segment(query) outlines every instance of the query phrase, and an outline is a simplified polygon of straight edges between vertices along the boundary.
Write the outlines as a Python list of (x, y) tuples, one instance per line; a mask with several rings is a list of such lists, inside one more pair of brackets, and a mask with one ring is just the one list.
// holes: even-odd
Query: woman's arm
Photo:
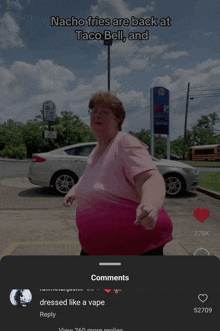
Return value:
[(64, 198), (64, 200), (63, 205), (67, 207), (71, 206), (73, 202), (76, 198), (76, 188), (78, 183), (74, 185), (66, 195)]
[(156, 170), (152, 170), (150, 171), (146, 171), (134, 176), (135, 183), (136, 185), (136, 189), (139, 194), (141, 198), (141, 202), (137, 209), (137, 218), (135, 224), (137, 225), (141, 224), (147, 229), (153, 229), (156, 225), (157, 218), (160, 211), (163, 206), (165, 198), (166, 193), (164, 180), (161, 174)]
[(163, 205), (165, 198), (166, 195), (165, 184), (164, 180), (161, 174), (156, 170), (149, 170), (151, 171), (146, 171), (139, 174), (135, 176), (134, 177), (136, 188), (141, 198), (141, 204), (149, 204), (159, 209), (161, 209)]

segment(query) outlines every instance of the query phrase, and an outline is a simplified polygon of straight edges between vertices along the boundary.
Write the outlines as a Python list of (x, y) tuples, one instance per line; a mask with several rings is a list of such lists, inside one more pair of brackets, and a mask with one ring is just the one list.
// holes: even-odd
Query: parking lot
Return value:
[[(78, 232), (75, 221), (77, 201), (69, 208), (62, 207), (63, 197), (58, 196), (53, 194), (49, 188), (39, 187), (29, 183), (27, 177), (2, 178), (0, 180), (0, 193), (1, 197), (0, 204), (1, 211), (0, 222), (0, 256), (11, 255), (79, 255), (81, 248), (78, 239)], [(220, 225), (219, 217), (220, 213), (220, 201), (210, 197), (200, 192), (196, 191), (195, 193), (189, 193), (185, 198), (167, 198), (165, 207), (172, 220), (174, 228), (173, 236), (174, 240), (166, 245), (164, 249), (164, 255), (193, 255), (200, 247), (205, 249), (197, 251), (196, 255), (214, 255), (220, 258), (220, 249), (219, 245)], [(197, 220), (194, 216), (194, 210), (198, 208), (203, 209), (209, 209), (210, 215), (206, 221), (202, 223)]]

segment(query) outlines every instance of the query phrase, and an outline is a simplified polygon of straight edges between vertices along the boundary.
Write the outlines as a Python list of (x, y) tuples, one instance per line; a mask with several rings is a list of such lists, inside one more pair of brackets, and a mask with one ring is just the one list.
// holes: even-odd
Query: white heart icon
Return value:
[(208, 295), (206, 294), (200, 294), (199, 293), (198, 298), (203, 304), (208, 298)]

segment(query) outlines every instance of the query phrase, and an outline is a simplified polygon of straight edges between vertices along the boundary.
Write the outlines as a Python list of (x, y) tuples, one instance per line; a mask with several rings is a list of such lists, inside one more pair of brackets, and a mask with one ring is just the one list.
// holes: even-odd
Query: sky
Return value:
[[(107, 91), (107, 48), (101, 40), (88, 40), (88, 32), (93, 37), (96, 32), (96, 39), (106, 30), (118, 36), (117, 31), (122, 29), (124, 40), (114, 40), (110, 48), (111, 74), (110, 88), (123, 103), (126, 113), (126, 117), (122, 127), (123, 132), (138, 132), (142, 129), (150, 130), (150, 88), (157, 86), (167, 88), (170, 92), (170, 137), (171, 141), (184, 134), (184, 126), (188, 83), (190, 83), (189, 102), (187, 129), (191, 129), (200, 117), (215, 112), (220, 115), (220, 2), (216, 0), (166, 0), (160, 1), (128, 0), (83, 0), (79, 1), (65, 0), (0, 0), (0, 124), (11, 118), (24, 123), (39, 114), (45, 100), (51, 100), (56, 104), (57, 116), (63, 111), (71, 111), (89, 125), (88, 103), (92, 94), (98, 91)], [(143, 40), (132, 40), (131, 36), (138, 32), (142, 32)], [(98, 19), (93, 23), (87, 19), (91, 16)], [(124, 25), (116, 26), (119, 17)], [(220, 133), (220, 122), (216, 127), (216, 133)], [(106, 26), (95, 26), (95, 24), (104, 22)]]

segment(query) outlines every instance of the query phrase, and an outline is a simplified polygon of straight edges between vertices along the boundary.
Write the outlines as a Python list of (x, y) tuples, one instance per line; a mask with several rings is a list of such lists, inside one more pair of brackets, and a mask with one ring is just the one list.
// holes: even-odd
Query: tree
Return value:
[(27, 154), (27, 152), (23, 137), (22, 130), (24, 125), (20, 122), (15, 122), (14, 120), (10, 119), (2, 125), (0, 125), (0, 144), (1, 156), (4, 157), (13, 158), (17, 158), (21, 159), (26, 158)]
[(211, 113), (208, 115), (202, 115), (200, 119), (198, 120), (196, 125), (192, 127), (192, 145), (206, 145), (215, 144), (219, 143), (219, 135), (216, 134), (215, 131), (214, 127), (217, 122), (219, 122), (219, 120), (218, 115), (214, 112), (215, 113)]
[[(162, 158), (163, 158), (166, 156), (167, 144), (167, 139), (165, 136), (159, 135), (155, 135), (154, 139), (154, 143), (155, 157)], [(134, 133), (133, 131), (129, 131), (129, 133), (137, 138), (141, 141), (145, 143), (149, 147), (149, 151), (151, 154), (150, 146), (151, 148), (151, 131), (149, 130), (141, 129), (141, 131), (139, 132)]]
[(207, 129), (209, 131), (214, 133), (214, 128), (215, 124), (219, 121), (218, 115), (214, 112), (215, 113), (211, 113), (208, 115), (202, 115), (200, 119), (198, 120), (197, 127)]
[(129, 131), (129, 135), (130, 134), (134, 136), (139, 139), (139, 140), (143, 142), (150, 147), (150, 140), (151, 142), (150, 135), (150, 130), (141, 129), (141, 131), (139, 132), (134, 133), (133, 131)]
[(55, 125), (53, 126), (53, 130), (57, 132), (57, 136), (58, 138), (56, 142), (52, 140), (54, 145), (61, 147), (78, 143), (92, 141), (97, 141), (89, 126), (82, 122), (80, 118), (72, 113), (71, 111), (65, 111), (61, 112), (61, 116), (57, 116), (57, 120)]
[(48, 122), (42, 122), (42, 115), (35, 116), (34, 120), (28, 120), (26, 124), (22, 124), (11, 119), (0, 126), (0, 145), (1, 155), (4, 157), (27, 158), (25, 157), (31, 158), (33, 153), (40, 153), (63, 147), (69, 145), (90, 141), (97, 141), (97, 140), (89, 126), (82, 122), (80, 118), (71, 112), (63, 111), (60, 116), (57, 116), (55, 124), (52, 125), (52, 131), (57, 131), (57, 139), (45, 139), (43, 136), (43, 132), (48, 129)]
[[(179, 155), (177, 156), (182, 156), (183, 151), (184, 137), (180, 136), (177, 136), (179, 137), (172, 142), (171, 143), (171, 153), (174, 154)], [(189, 148), (192, 147), (192, 132), (188, 130), (187, 129), (186, 136), (186, 150), (187, 152)]]
[(155, 140), (155, 144), (154, 146), (155, 154), (154, 152), (155, 157), (160, 158), (165, 158), (167, 150), (167, 137), (160, 135), (155, 135), (154, 142)]
[(24, 127), (23, 128), (23, 139), (25, 144), (27, 148), (27, 158), (31, 158), (33, 153), (47, 152), (49, 149), (49, 145), (48, 140), (43, 138), (43, 131), (45, 127), (46, 123), (44, 122), (39, 123), (41, 122), (28, 121)]

